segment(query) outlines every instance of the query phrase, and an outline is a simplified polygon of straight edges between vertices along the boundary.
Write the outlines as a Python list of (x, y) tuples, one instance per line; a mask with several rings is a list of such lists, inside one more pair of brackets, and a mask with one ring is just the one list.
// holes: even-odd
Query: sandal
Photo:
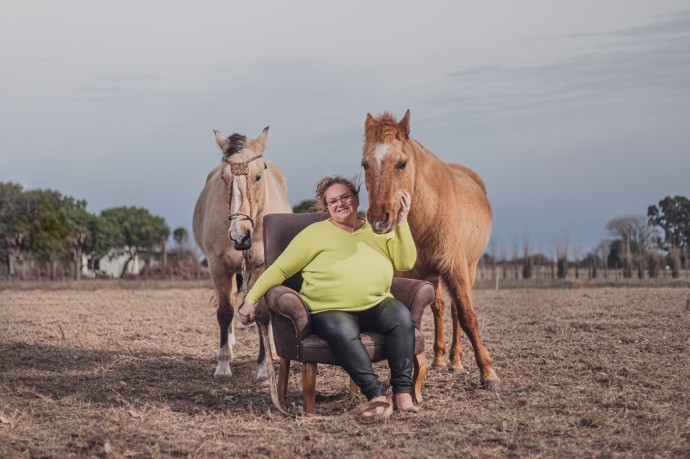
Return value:
[[(385, 401), (371, 401), (357, 407), (348, 413), (356, 417), (360, 422), (369, 423), (385, 421), (390, 417), (393, 411), (393, 404), (387, 400)], [(363, 413), (379, 407), (385, 407), (384, 411), (370, 416), (362, 416)]]
[(421, 409), (413, 403), (410, 407), (404, 410), (400, 410), (398, 407), (394, 396), (393, 400), (394, 410), (399, 412), (402, 413), (418, 413)]

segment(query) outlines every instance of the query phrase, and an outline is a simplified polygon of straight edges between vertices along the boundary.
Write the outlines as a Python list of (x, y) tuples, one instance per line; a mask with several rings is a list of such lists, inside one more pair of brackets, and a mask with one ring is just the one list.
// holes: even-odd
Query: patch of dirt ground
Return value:
[[(267, 387), (255, 383), (256, 329), (238, 326), (232, 379), (213, 379), (218, 331), (209, 288), (184, 289), (10, 290), (0, 291), (0, 457), (391, 457), (690, 457), (690, 329), (689, 290), (677, 288), (586, 288), (567, 290), (482, 290), (473, 292), (482, 334), (504, 389), (500, 396), (481, 390), (471, 347), (463, 337), (465, 375), (443, 370), (430, 370), (425, 381), (420, 414), (395, 414), (385, 423), (368, 425), (349, 419), (324, 419), (312, 416), (282, 417), (273, 410)], [(365, 401), (361, 395), (349, 395), (346, 374), (336, 367), (321, 366), (317, 378), (317, 413), (339, 414)], [(298, 412), (301, 402), (299, 365), (293, 363), (287, 399), (287, 407)], [(432, 361), (433, 328), (431, 311), (425, 311), (426, 359)], [(388, 379), (385, 362), (375, 365), (381, 379)], [(449, 342), (450, 312), (446, 309), (446, 337)]]

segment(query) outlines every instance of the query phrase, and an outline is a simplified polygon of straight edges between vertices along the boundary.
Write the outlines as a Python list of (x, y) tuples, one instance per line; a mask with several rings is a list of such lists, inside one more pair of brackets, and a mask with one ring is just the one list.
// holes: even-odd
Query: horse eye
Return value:
[(259, 182), (261, 179), (261, 175), (257, 175), (255, 179), (256, 182)]
[(402, 170), (406, 168), (407, 164), (407, 162), (405, 161), (403, 162), (401, 162), (398, 166), (397, 165), (398, 169)]
[(364, 162), (361, 163), (361, 164), (364, 170), (368, 170), (368, 163)]

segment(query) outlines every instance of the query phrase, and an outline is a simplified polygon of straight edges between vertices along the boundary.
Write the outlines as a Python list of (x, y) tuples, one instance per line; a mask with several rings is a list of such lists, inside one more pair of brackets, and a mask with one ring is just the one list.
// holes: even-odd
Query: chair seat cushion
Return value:
[[(338, 365), (338, 364), (329, 347), (327, 342), (314, 333), (299, 342), (299, 354), (298, 361), (303, 362)], [(386, 358), (384, 347), (384, 335), (371, 332), (365, 332), (360, 334), (362, 342), (372, 362), (378, 362)], [(414, 355), (424, 352), (424, 335), (417, 329), (415, 329), (415, 346)]]

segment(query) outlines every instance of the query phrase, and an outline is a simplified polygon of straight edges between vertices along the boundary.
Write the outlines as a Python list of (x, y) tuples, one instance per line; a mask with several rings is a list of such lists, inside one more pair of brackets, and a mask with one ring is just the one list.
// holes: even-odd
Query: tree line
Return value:
[(505, 251), (498, 255), (494, 241), (482, 260), (482, 269), (489, 267), (494, 274), (501, 272), (503, 278), (528, 279), (538, 276), (563, 279), (574, 273), (575, 279), (585, 275), (590, 278), (596, 278), (602, 275), (607, 278), (610, 269), (626, 278), (658, 278), (662, 271), (670, 271), (671, 278), (679, 278), (683, 269), (690, 270), (690, 200), (683, 196), (667, 196), (656, 204), (648, 206), (646, 215), (626, 215), (613, 218), (606, 223), (606, 237), (595, 247), (583, 256), (580, 247), (570, 245), (567, 235), (555, 242), (551, 255), (535, 252), (526, 236), (521, 247), (514, 241), (511, 261)]
[[(16, 262), (27, 257), (45, 266), (51, 279), (55, 279), (57, 266), (61, 263), (69, 265), (72, 278), (79, 279), (81, 274), (83, 254), (92, 267), (103, 257), (126, 256), (121, 275), (126, 273), (131, 262), (141, 253), (161, 252), (162, 265), (166, 265), (167, 245), (171, 232), (163, 217), (152, 215), (147, 209), (133, 206), (123, 206), (106, 209), (96, 215), (86, 210), (87, 202), (49, 189), (24, 190), (20, 184), (0, 181), (0, 258), (9, 276), (16, 275)], [(580, 276), (580, 270), (586, 269), (589, 277), (596, 278), (603, 269), (605, 277), (608, 269), (621, 270), (623, 277), (657, 277), (662, 269), (668, 268), (674, 278), (679, 277), (681, 269), (689, 269), (690, 251), (690, 200), (683, 196), (667, 196), (656, 204), (648, 206), (647, 215), (626, 215), (613, 218), (606, 224), (607, 236), (600, 244), (582, 257), (578, 247), (570, 248), (567, 236), (556, 242), (553, 256), (534, 252), (526, 236), (520, 249), (514, 242), (511, 263), (506, 254), (498, 255), (494, 241), (480, 263), (485, 270), (490, 265), (494, 274), (501, 270), (505, 279), (510, 269), (514, 278), (531, 279), (537, 270), (543, 274), (546, 270), (551, 278), (566, 278), (570, 269), (574, 269), (576, 278)], [(179, 248), (185, 248), (189, 238), (187, 230), (181, 226), (171, 233)], [(295, 213), (314, 211), (315, 200), (304, 200), (292, 208)]]
[[(54, 279), (59, 263), (68, 265), (71, 276), (77, 281), (81, 275), (83, 255), (87, 257), (91, 265), (105, 256), (112, 257), (125, 255), (127, 259), (122, 270), (122, 276), (126, 273), (130, 263), (139, 253), (160, 250), (165, 264), (166, 246), (171, 232), (163, 217), (151, 214), (145, 207), (123, 206), (106, 209), (97, 215), (86, 210), (87, 202), (50, 189), (24, 190), (21, 185), (9, 182), (0, 182), (0, 258), (9, 276), (15, 275), (17, 262), (28, 258), (46, 267), (50, 279)], [(187, 241), (188, 234), (185, 228), (179, 227), (173, 233), (174, 240), (182, 247)]]

